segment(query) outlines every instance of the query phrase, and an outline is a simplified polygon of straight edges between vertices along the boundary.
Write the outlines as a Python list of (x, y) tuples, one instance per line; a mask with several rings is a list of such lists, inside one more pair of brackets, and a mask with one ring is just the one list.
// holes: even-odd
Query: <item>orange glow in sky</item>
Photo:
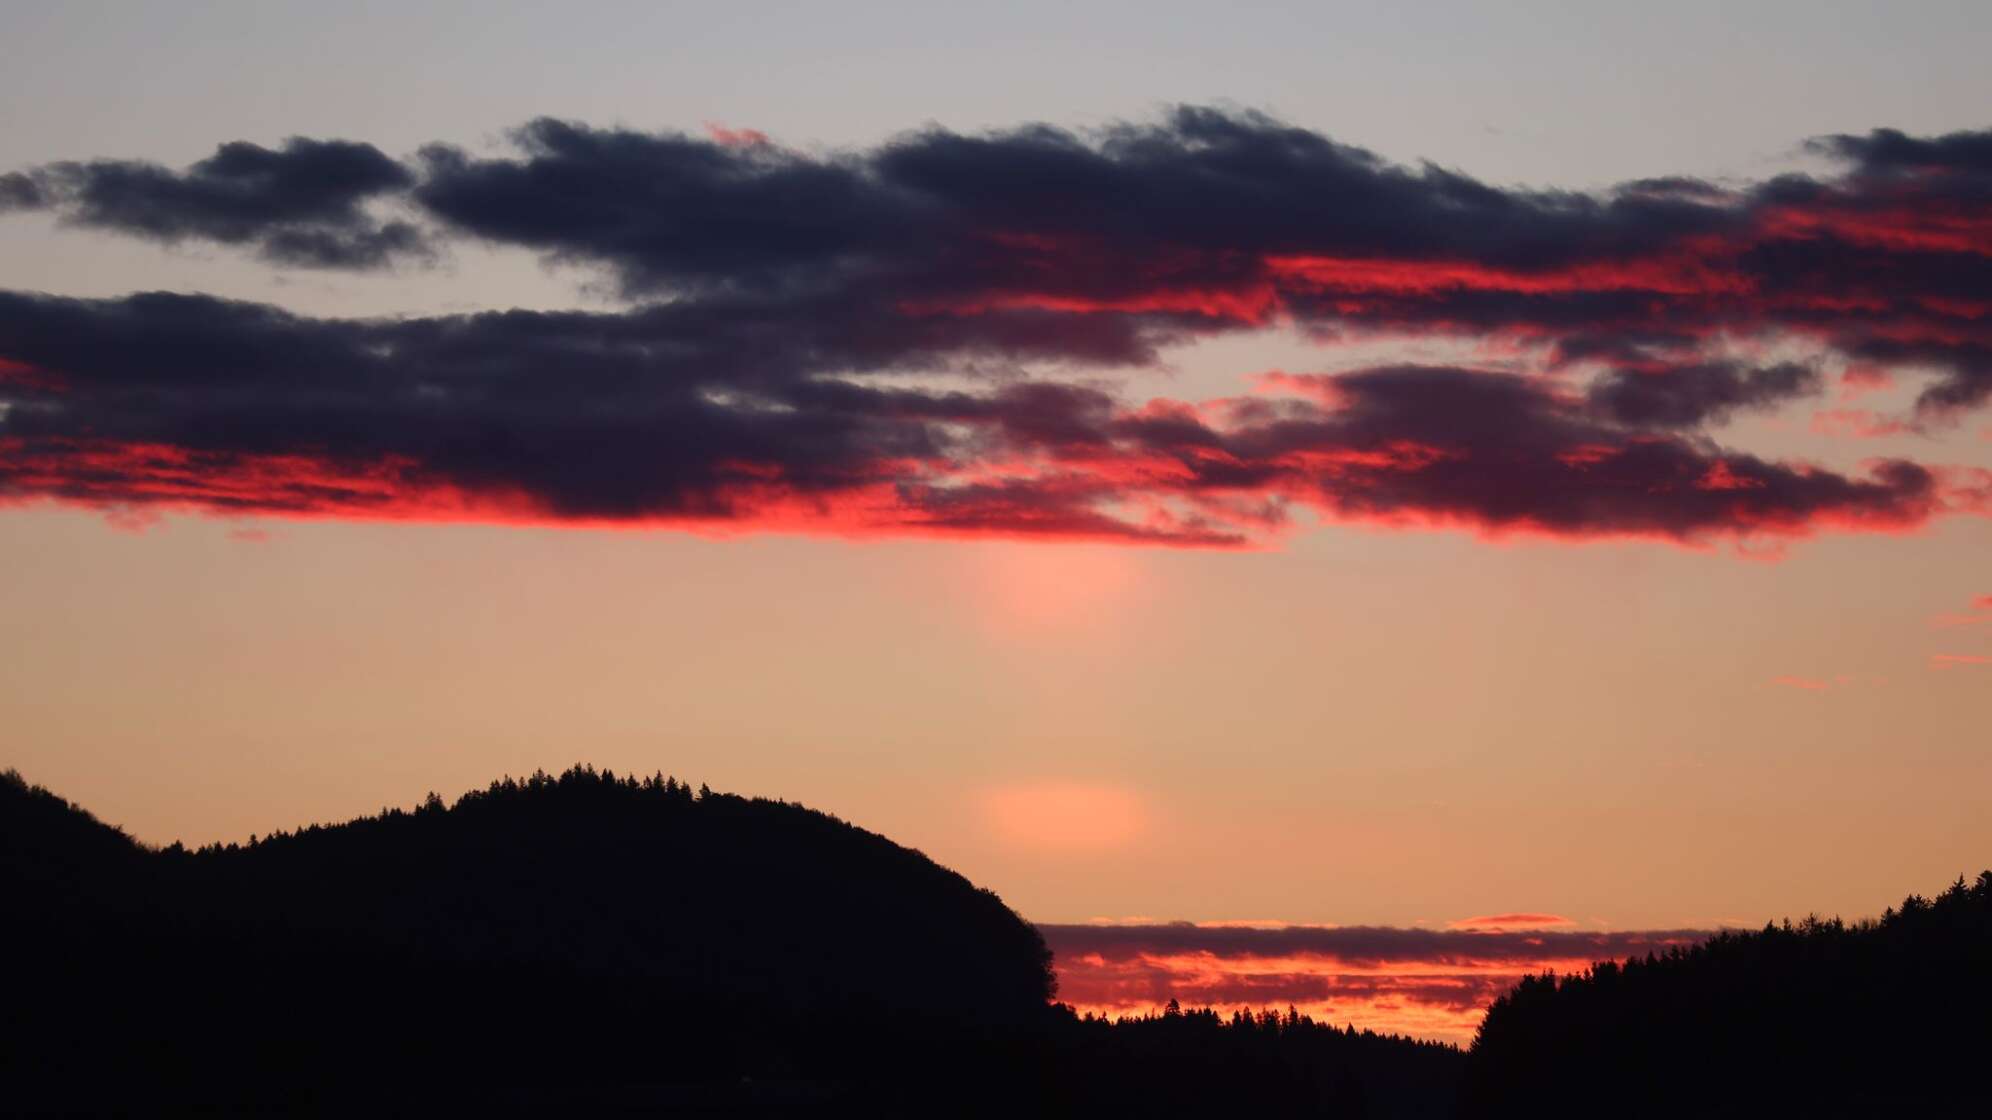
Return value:
[(992, 634), (1020, 638), (1055, 636), (1114, 624), (1137, 605), (1143, 589), (1141, 558), (1128, 549), (1095, 545), (1038, 545), (1005, 542), (978, 549), (966, 562), (966, 592), (983, 624)]
[[(1491, 1002), (1526, 974), (1582, 972), (1595, 961), (1662, 951), (1707, 936), (1696, 931), (1582, 932), (1557, 915), (1517, 913), (1477, 917), (1449, 923), (1447, 930), (1276, 926), (1243, 927), (1227, 922), (1045, 928), (1057, 956), (1061, 1000), (1079, 1012), (1114, 1017), (1154, 1013), (1173, 998), (1186, 1008), (1212, 1007), (1223, 1013), (1292, 1007), (1322, 1022), (1464, 1044), (1470, 1041)], [(1240, 928), (1256, 928), (1264, 932), (1239, 936)]]
[(982, 801), (988, 825), (1001, 845), (1024, 851), (1094, 853), (1123, 849), (1141, 840), (1150, 829), (1150, 813), (1140, 798), (1130, 790), (1107, 786), (1061, 783), (1007, 786), (989, 791)]

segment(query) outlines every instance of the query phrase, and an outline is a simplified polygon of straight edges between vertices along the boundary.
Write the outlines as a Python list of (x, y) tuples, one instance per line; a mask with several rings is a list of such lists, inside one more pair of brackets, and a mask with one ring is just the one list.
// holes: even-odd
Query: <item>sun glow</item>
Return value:
[(982, 807), (990, 831), (1003, 847), (1047, 853), (1104, 853), (1128, 847), (1150, 831), (1150, 814), (1139, 795), (1131, 790), (1110, 786), (1064, 783), (1047, 783), (1001, 787), (985, 793)]

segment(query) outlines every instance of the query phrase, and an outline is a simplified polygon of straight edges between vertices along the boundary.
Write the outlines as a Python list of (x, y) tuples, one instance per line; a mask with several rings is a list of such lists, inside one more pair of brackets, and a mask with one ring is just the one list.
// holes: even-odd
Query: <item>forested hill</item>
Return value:
[(1471, 1049), (1466, 1112), (1472, 1116), (1869, 1116), (1976, 1115), (1991, 1107), (1983, 1074), (1992, 1048), (1992, 870), (1969, 884), (1962, 878), (1933, 899), (1912, 896), (1878, 920), (1853, 923), (1813, 918), (1720, 935), (1702, 944), (1569, 976), (1528, 978), (1492, 1006)]
[(1052, 962), (1038, 933), (989, 892), (887, 839), (802, 807), (575, 768), (350, 822), (194, 851), (148, 848), (11, 772), (0, 776), (0, 947), (9, 970), (0, 1010), (0, 1078), (8, 1113), (271, 1113), (1039, 1116), (1240, 1111), (1331, 1117), (1684, 1116), (1976, 1114), (1992, 1021), (1992, 871), (1863, 923), (1805, 919), (1566, 977), (1531, 977), (1494, 1004), (1471, 1051), (1337, 1030), (1292, 1014), (1221, 1017), (1197, 1011), (1108, 1024), (1053, 1006)]
[(1051, 958), (1036, 930), (994, 896), (920, 854), (827, 815), (785, 803), (702, 792), (662, 777), (640, 780), (583, 769), (498, 783), (447, 806), (434, 795), (420, 808), (200, 850), (149, 850), (13, 773), (0, 780), (0, 876), (4, 876), (10, 961), (36, 961), (10, 996), (0, 1054), (0, 1081), (37, 1080), (113, 1092), (100, 1074), (238, 1085), (249, 1100), (270, 1087), (316, 1094), (333, 1069), (403, 1079), (430, 1071), (473, 1068), (525, 1081), (575, 1082), (586, 1069), (637, 1071), (641, 1080), (704, 1081), (750, 1073), (778, 1077), (803, 1093), (850, 1047), (920, 1046), (927, 1038), (1036, 1025), (1052, 993)]
[(996, 897), (914, 851), (804, 807), (577, 768), (341, 824), (202, 849), (149, 849), (12, 773), (0, 778), (0, 948), (14, 968), (0, 1006), (0, 1078), (7, 1112), (397, 1114), (1059, 1116), (1109, 1111), (1244, 1108), (1287, 1116), (1444, 1116), (1465, 1058), (1456, 1048), (1328, 1028), (1291, 1015), (1221, 1019), (1200, 1012), (1111, 1025), (1053, 1005), (1051, 959), (1039, 934)]
[(36, 919), (26, 904), (80, 903), (91, 898), (106, 899), (122, 895), (132, 886), (132, 878), (146, 863), (147, 851), (120, 830), (97, 821), (89, 812), (42, 788), (28, 785), (17, 772), (0, 770), (0, 883), (20, 908), (9, 911), (13, 919)]

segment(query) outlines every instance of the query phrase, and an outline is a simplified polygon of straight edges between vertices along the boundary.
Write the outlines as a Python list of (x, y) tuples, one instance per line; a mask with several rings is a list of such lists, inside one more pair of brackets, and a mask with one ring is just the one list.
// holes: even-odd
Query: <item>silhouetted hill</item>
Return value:
[(496, 783), (447, 807), (434, 798), (421, 808), (265, 838), (248, 846), (213, 849), (170, 861), (175, 888), (199, 900), (204, 909), (258, 926), (280, 925), (482, 965), (510, 968), (557, 965), (590, 975), (698, 986), (787, 1008), (851, 1007), (899, 1014), (931, 1012), (943, 998), (972, 1008), (984, 1020), (1015, 1022), (1035, 1017), (1054, 991), (1050, 955), (1037, 931), (989, 892), (909, 849), (820, 812), (787, 803), (694, 791), (662, 776), (642, 781), (580, 770)]
[(1992, 1053), (1992, 870), (1968, 886), (1962, 878), (1932, 901), (1914, 895), (1876, 922), (1805, 921), (1719, 935), (1704, 944), (1565, 977), (1530, 977), (1491, 1007), (1470, 1053), (1466, 1114), (1473, 1116), (1935, 1116), (1984, 1114), (1986, 1062)]
[(16, 771), (0, 771), (0, 882), (5, 884), (10, 898), (44, 907), (100, 901), (127, 892), (147, 852), (119, 829), (103, 824), (85, 810), (44, 789), (29, 785)]
[(630, 1114), (1072, 1115), (1082, 1112), (1242, 1107), (1316, 1116), (1437, 1116), (1447, 1111), (1462, 1058), (1458, 1049), (1321, 1027), (1299, 1016), (1222, 1019), (1194, 1012), (1109, 1025), (1052, 1005), (1051, 959), (1039, 934), (988, 891), (886, 839), (802, 807), (576, 768), (359, 820), (201, 850), (150, 850), (10, 772), (0, 784), (0, 886), (11, 975), (0, 1009), (0, 1074), (5, 1110)]
[(1567, 977), (1530, 977), (1494, 1005), (1471, 1051), (1319, 1025), (1300, 1015), (1177, 1012), (1109, 1023), (1052, 1005), (1051, 960), (1038, 933), (991, 894), (915, 852), (811, 809), (575, 768), (347, 823), (199, 850), (150, 849), (10, 771), (0, 776), (0, 1112), (640, 1115), (1059, 1115), (1239, 1111), (1330, 1117), (1546, 1116), (1951, 1115), (1975, 1098), (1992, 1033), (1992, 872), (1861, 924), (1806, 919)]
[(1059, 1020), (1053, 1053), (1061, 1071), (1051, 1112), (1074, 1115), (1192, 1116), (1243, 1113), (1292, 1116), (1395, 1118), (1452, 1117), (1464, 1058), (1456, 1046), (1321, 1024), (1293, 1010), (1222, 1016), (1208, 1009), (1183, 1011), (1172, 1004), (1167, 1012), (1135, 1018)]
[(663, 777), (640, 781), (585, 769), (496, 783), (447, 807), (433, 796), (423, 807), (226, 846), (150, 851), (10, 772), (0, 786), (10, 961), (22, 961), (0, 1052), (0, 1079), (92, 1094), (104, 1106), (178, 1089), (209, 1094), (218, 1084), (245, 1108), (348, 1099), (361, 1084), (499, 1077), (510, 1088), (640, 1081), (704, 1086), (758, 1076), (804, 1096), (847, 1089), (852, 1080), (905, 1080), (885, 1062), (967, 1052), (963, 1038), (1038, 1027), (1053, 989), (1050, 956), (1037, 932), (987, 890), (887, 839), (795, 805), (694, 791)]

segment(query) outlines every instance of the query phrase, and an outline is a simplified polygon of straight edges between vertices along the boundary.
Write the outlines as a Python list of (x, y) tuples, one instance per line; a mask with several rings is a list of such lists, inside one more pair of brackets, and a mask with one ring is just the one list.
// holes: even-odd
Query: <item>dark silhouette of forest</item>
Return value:
[(390, 1114), (1038, 1115), (1247, 1107), (1316, 1116), (1447, 1116), (1465, 1060), (1457, 1048), (1322, 1026), (1294, 1013), (1230, 1017), (1182, 1011), (1110, 1023), (1056, 1006), (1051, 957), (1036, 930), (985, 889), (889, 840), (797, 805), (695, 790), (669, 777), (638, 779), (585, 769), (499, 782), (447, 805), (434, 795), (415, 809), (196, 850), (148, 848), (12, 772), (0, 777), (0, 886), (9, 977), (0, 1007), (0, 1111)]
[(1463, 1105), (1468, 1116), (1938, 1116), (1986, 1114), (1992, 1045), (1992, 870), (1969, 884), (1962, 878), (1932, 900), (1913, 895), (1876, 921), (1806, 920), (1720, 934), (1700, 945), (1619, 963), (1600, 963), (1580, 975), (1529, 977), (1491, 1006), (1471, 1050)]
[(1985, 1059), (1992, 1051), (1992, 871), (1863, 923), (1806, 918), (1567, 976), (1528, 977), (1493, 1005), (1471, 1050), (1326, 1026), (1294, 1013), (1180, 1010), (1110, 1022), (1057, 1006), (1051, 957), (1037, 931), (989, 893), (915, 852), (817, 811), (584, 768), (499, 782), (457, 800), (198, 850), (149, 848), (12, 772), (0, 774), (0, 944), (9, 971), (0, 996), (0, 1113), (745, 1115), (1162, 1115), (1241, 1110), (1323, 1117), (1949, 1115), (1982, 1096)]

